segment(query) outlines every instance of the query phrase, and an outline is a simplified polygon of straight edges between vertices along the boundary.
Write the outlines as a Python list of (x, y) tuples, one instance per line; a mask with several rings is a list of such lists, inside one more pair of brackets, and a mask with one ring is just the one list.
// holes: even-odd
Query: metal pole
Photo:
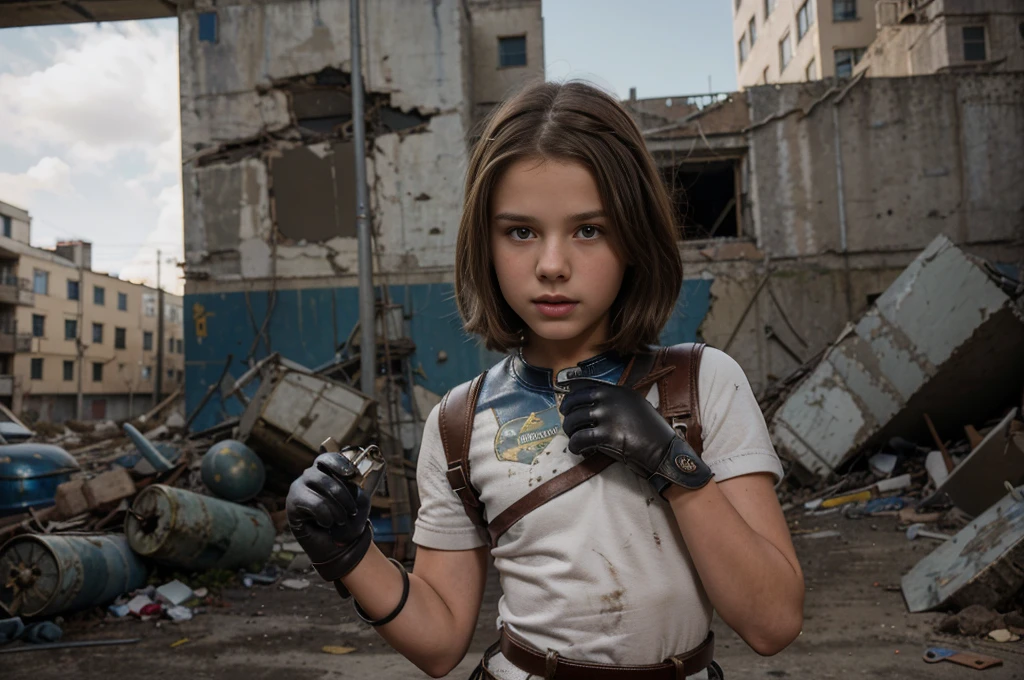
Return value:
[(356, 216), (358, 245), (359, 302), (361, 337), (361, 391), (370, 396), (375, 396), (376, 359), (375, 326), (375, 294), (373, 284), (371, 232), (369, 217), (365, 164), (365, 121), (361, 61), (360, 0), (350, 0), (351, 62), (351, 86), (357, 208)]
[(154, 384), (153, 405), (154, 407), (161, 402), (162, 396), (164, 361), (164, 337), (165, 333), (164, 318), (164, 292), (161, 285), (161, 251), (157, 249), (157, 286), (158, 316), (156, 371)]
[(78, 257), (78, 301), (76, 319), (76, 352), (78, 361), (76, 399), (76, 419), (80, 421), (84, 419), (83, 375), (85, 370), (85, 363), (84, 359), (85, 347), (83, 340), (84, 330), (84, 297), (85, 293), (84, 284), (84, 252)]

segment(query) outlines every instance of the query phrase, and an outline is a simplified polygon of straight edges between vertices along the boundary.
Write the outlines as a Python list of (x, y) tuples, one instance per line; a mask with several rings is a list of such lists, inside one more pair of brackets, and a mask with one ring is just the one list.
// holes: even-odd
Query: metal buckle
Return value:
[(671, 419), (671, 426), (685, 442), (686, 438), (687, 427), (686, 418), (676, 416)]

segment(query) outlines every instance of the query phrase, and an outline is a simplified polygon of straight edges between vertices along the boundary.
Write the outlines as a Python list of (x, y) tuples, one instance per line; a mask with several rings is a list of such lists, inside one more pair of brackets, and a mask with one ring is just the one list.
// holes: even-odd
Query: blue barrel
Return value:
[(23, 513), (33, 509), (39, 509), (53, 505), (57, 486), (69, 480), (72, 473), (79, 469), (79, 463), (61, 447), (36, 443), (25, 443), (0, 446), (0, 516)]
[(226, 500), (237, 502), (247, 501), (255, 496), (262, 490), (265, 480), (265, 468), (263, 462), (251, 449), (241, 442), (229, 439), (213, 444), (203, 456), (201, 464), (201, 477), (204, 485), (217, 496)]
[(22, 535), (8, 540), (0, 549), (0, 601), (15, 616), (46, 616), (76, 611), (106, 604), (123, 594), (146, 586), (147, 576), (146, 565), (132, 552), (124, 535), (98, 534), (94, 535)]
[(126, 520), (125, 531), (132, 550), (141, 555), (188, 571), (246, 568), (264, 564), (270, 558), (275, 538), (273, 522), (267, 512), (164, 485), (150, 485), (137, 495)]

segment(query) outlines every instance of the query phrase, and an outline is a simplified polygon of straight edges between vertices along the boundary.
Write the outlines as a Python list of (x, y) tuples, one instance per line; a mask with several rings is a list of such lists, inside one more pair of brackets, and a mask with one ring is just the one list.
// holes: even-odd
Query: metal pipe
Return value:
[(142, 638), (129, 638), (125, 639), (99, 640), (90, 640), (37, 644), (27, 644), (20, 646), (0, 650), (0, 654), (37, 651), (59, 649), (77, 648), (99, 646), (111, 646), (133, 644), (140, 642)]
[(160, 472), (170, 470), (174, 465), (164, 457), (162, 453), (131, 424), (126, 423), (122, 426), (125, 432), (135, 445), (140, 454), (153, 466), (154, 470)]
[(361, 391), (368, 396), (375, 396), (376, 358), (375, 327), (375, 296), (373, 284), (371, 230), (370, 226), (365, 163), (365, 126), (364, 97), (361, 66), (361, 32), (359, 0), (350, 0), (351, 62), (351, 80), (352, 114), (354, 138), (355, 174), (357, 205), (356, 218), (358, 242), (359, 302), (361, 333)]

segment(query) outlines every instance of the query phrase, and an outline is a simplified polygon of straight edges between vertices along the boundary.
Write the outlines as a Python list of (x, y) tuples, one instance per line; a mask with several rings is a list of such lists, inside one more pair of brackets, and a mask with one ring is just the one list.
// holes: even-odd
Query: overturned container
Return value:
[(12, 538), (0, 547), (0, 603), (15, 616), (46, 616), (76, 611), (106, 604), (121, 595), (146, 585), (147, 571), (139, 557), (132, 552), (124, 535), (23, 535)]
[(262, 564), (270, 558), (276, 534), (270, 516), (265, 511), (159, 484), (147, 487), (135, 498), (126, 520), (125, 531), (132, 550), (143, 556), (187, 570), (232, 569)]

